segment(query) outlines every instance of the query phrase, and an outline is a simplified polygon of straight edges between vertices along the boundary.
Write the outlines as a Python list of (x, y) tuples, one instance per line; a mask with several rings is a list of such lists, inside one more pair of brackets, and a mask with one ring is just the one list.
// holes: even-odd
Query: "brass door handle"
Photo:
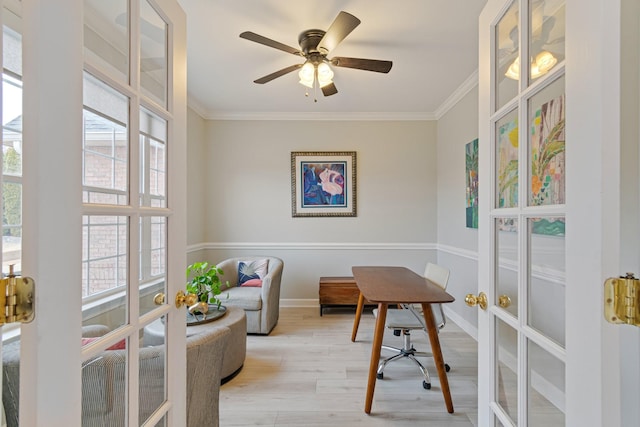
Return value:
[(191, 306), (197, 302), (197, 295), (190, 293), (186, 293), (186, 295), (183, 291), (179, 291), (176, 295), (175, 302), (176, 308), (180, 308), (184, 305), (189, 306), (187, 307)]
[(160, 305), (164, 304), (165, 300), (165, 294), (163, 293), (159, 293), (154, 296), (153, 301), (155, 305)]
[(511, 300), (509, 296), (505, 295), (501, 295), (498, 300), (499, 306), (503, 308), (506, 308), (510, 306), (511, 304)]
[(487, 297), (485, 293), (484, 292), (480, 292), (477, 296), (471, 293), (466, 295), (465, 300), (466, 304), (471, 307), (478, 305), (482, 310), (486, 310), (487, 306)]

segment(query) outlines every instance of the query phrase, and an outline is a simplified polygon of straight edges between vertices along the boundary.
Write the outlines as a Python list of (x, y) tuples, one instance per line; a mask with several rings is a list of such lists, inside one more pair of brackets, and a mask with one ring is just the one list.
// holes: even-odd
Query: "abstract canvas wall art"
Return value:
[(466, 181), (466, 227), (471, 228), (478, 228), (478, 138), (470, 142), (465, 145), (465, 159)]

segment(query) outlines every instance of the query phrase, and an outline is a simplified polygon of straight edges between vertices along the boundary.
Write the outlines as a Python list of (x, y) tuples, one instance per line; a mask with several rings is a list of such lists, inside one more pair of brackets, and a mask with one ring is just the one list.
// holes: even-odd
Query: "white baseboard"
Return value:
[(444, 304), (443, 307), (447, 320), (453, 322), (471, 337), (476, 341), (478, 340), (478, 331), (477, 327), (473, 325), (453, 311)]
[(280, 307), (296, 308), (309, 307), (314, 307), (319, 308), (319, 299), (280, 299)]

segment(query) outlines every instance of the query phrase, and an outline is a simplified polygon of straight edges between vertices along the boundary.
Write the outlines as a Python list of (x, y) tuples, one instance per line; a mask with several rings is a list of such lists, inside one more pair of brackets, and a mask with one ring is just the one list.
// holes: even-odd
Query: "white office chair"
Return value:
[[(387, 312), (386, 323), (386, 327), (394, 330), (394, 335), (398, 336), (403, 335), (403, 347), (399, 348), (383, 345), (382, 348), (396, 352), (394, 355), (380, 361), (377, 372), (377, 379), (384, 379), (383, 371), (389, 363), (402, 358), (408, 358), (417, 364), (423, 375), (423, 386), (426, 390), (431, 388), (431, 383), (428, 371), (415, 357), (432, 357), (432, 353), (428, 352), (419, 352), (412, 346), (410, 330), (422, 330), (427, 332), (424, 317), (421, 310), (409, 304), (402, 304), (402, 309), (389, 309)], [(425, 270), (424, 277), (446, 290), (450, 272), (449, 270), (436, 264), (428, 263)], [(438, 330), (442, 329), (446, 323), (446, 318), (443, 311), (442, 304), (432, 304), (432, 308)], [(448, 373), (451, 367), (445, 363), (445, 369)], [(374, 309), (374, 316), (377, 316), (377, 309)]]

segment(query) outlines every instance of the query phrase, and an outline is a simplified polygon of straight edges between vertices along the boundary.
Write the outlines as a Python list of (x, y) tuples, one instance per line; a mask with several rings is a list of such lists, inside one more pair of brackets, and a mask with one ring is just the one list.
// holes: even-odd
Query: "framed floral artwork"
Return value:
[(356, 152), (291, 152), (291, 193), (292, 217), (356, 217)]

